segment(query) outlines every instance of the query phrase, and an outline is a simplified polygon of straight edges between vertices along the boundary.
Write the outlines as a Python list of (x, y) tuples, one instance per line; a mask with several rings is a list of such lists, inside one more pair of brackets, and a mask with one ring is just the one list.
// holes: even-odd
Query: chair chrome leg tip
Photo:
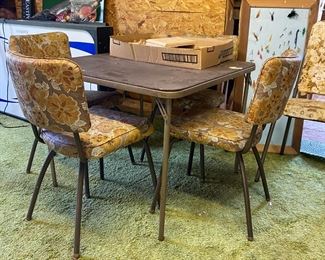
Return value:
[(159, 236), (158, 239), (160, 241), (164, 241), (165, 237), (163, 236)]
[(247, 237), (248, 241), (253, 241), (254, 240), (253, 237), (249, 237), (251, 236)]
[(26, 219), (28, 221), (32, 220), (32, 217), (31, 216), (27, 216)]
[(255, 182), (259, 182), (259, 178), (255, 178), (254, 180)]
[(155, 213), (155, 209), (151, 208), (149, 209), (149, 213), (154, 214)]
[(79, 259), (80, 258), (80, 254), (78, 253), (74, 253), (72, 257), (73, 260)]

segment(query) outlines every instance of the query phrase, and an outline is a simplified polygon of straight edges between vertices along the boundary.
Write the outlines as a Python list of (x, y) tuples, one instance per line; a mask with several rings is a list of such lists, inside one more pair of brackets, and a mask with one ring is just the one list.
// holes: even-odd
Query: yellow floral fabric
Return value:
[[(9, 49), (14, 52), (27, 56), (35, 58), (64, 58), (71, 59), (71, 56), (68, 38), (66, 34), (61, 32), (50, 32), (40, 34), (11, 36), (10, 39)], [(123, 96), (116, 92), (98, 91), (92, 91), (86, 90), (85, 94), (88, 105), (89, 106), (104, 104), (107, 108), (116, 106), (122, 102)], [(69, 82), (74, 80), (73, 75), (67, 69), (63, 62), (63, 67), (58, 70), (49, 71), (51, 72), (53, 78), (56, 74), (58, 78), (61, 77), (63, 81)], [(41, 97), (46, 93), (34, 87), (33, 93)]]
[(250, 104), (246, 117), (247, 122), (254, 124), (261, 125), (273, 122), (275, 122), (282, 114), (294, 84), (299, 68), (301, 60), (295, 57), (274, 57), (265, 62), (262, 68), (258, 79), (254, 97)]
[(177, 114), (186, 112), (194, 109), (195, 110), (204, 108), (208, 109), (209, 108), (216, 108), (220, 106), (224, 101), (224, 94), (218, 91), (210, 89), (206, 89), (186, 97), (178, 99), (173, 100), (173, 108), (172, 110), (173, 114)]
[[(253, 125), (245, 121), (245, 115), (234, 111), (224, 110), (215, 108), (213, 109), (199, 110), (186, 116), (176, 116), (172, 118), (171, 131), (171, 135), (176, 138), (211, 146), (218, 147), (228, 151), (234, 151), (232, 152), (240, 151), (244, 148), (250, 136)], [(260, 139), (262, 130), (260, 126), (252, 145), (256, 145)]]
[(52, 131), (59, 132), (65, 131), (80, 132), (87, 131), (90, 127), (90, 122), (87, 103), (85, 99), (82, 75), (80, 67), (75, 63), (67, 59), (37, 59), (21, 55), (8, 50), (7, 55), (7, 59), (10, 72), (13, 83), (19, 103), (26, 119), (33, 124), (41, 128), (46, 128)]
[(10, 37), (9, 48), (12, 51), (17, 52), (26, 56), (29, 56), (37, 58), (71, 58), (71, 55), (69, 45), (68, 38), (66, 34), (61, 32), (51, 32), (49, 33), (38, 34), (32, 35), (18, 35)]
[(325, 102), (320, 100), (312, 100), (300, 98), (291, 98), (293, 99), (289, 99), (284, 111), (284, 115), (292, 117), (306, 119), (316, 121), (325, 122)]
[[(90, 109), (90, 114), (91, 128), (86, 132), (80, 134), (80, 138), (82, 143), (84, 153), (87, 159), (96, 158), (100, 158), (121, 148), (137, 142), (153, 133), (153, 127), (149, 124), (147, 118), (140, 117), (117, 111), (107, 109), (101, 106), (95, 106)], [(42, 130), (41, 136), (46, 144), (55, 151), (61, 154), (72, 157), (78, 157), (78, 153), (72, 133), (62, 133), (58, 134), (54, 132), (46, 130)]]
[(298, 91), (305, 93), (312, 93), (325, 95), (325, 21), (320, 21), (313, 25), (306, 51), (305, 59), (303, 65), (298, 85)]

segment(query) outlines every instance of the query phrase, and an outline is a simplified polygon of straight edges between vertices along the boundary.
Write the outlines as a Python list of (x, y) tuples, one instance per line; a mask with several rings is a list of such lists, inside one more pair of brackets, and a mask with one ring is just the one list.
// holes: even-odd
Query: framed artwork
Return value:
[[(253, 89), (263, 64), (269, 58), (280, 55), (286, 50), (290, 48), (296, 51), (299, 55), (303, 56), (305, 47), (311, 27), (316, 22), (318, 13), (319, 0), (289, 0), (285, 1), (281, 0), (274, 0), (270, 1), (262, 0), (242, 0), (241, 9), (239, 31), (240, 42), (238, 59), (254, 62), (256, 66), (256, 70), (251, 74), (252, 84), (248, 92), (248, 98), (247, 102), (248, 106), (253, 96)], [(270, 147), (276, 149), (281, 144), (286, 121), (283, 118), (277, 122)], [(300, 146), (299, 131), (301, 136), (302, 126), (295, 125), (295, 134), (292, 128), (290, 134), (291, 146), (298, 150)], [(234, 99), (238, 111), (241, 104), (242, 88), (235, 88)], [(264, 135), (262, 142), (266, 139)]]

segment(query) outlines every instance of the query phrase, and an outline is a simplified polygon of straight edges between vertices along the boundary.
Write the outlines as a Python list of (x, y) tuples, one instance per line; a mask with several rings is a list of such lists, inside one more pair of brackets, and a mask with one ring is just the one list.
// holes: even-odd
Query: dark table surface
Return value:
[(225, 62), (220, 65), (201, 70), (182, 68), (162, 65), (129, 60), (113, 57), (108, 54), (97, 54), (97, 55), (78, 57), (73, 59), (82, 69), (85, 81), (113, 88), (151, 96), (165, 98), (180, 98), (223, 82), (241, 76), (254, 70), (256, 65), (250, 62), (234, 61)]

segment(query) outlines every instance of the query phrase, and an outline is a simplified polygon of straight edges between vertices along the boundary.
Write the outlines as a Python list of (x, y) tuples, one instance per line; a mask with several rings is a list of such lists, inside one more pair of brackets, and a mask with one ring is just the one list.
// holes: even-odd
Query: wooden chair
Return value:
[[(26, 218), (31, 221), (34, 208), (43, 178), (48, 167), (56, 153), (71, 157), (76, 157), (80, 159), (80, 163), (78, 179), (75, 229), (74, 242), (74, 258), (80, 257), (80, 231), (83, 185), (85, 180), (85, 187), (89, 195), (88, 170), (88, 160), (101, 158), (119, 149), (143, 140), (153, 132), (153, 128), (146, 118), (136, 116), (113, 110), (100, 106), (94, 106), (89, 109), (84, 91), (82, 73), (80, 67), (71, 60), (64, 58), (32, 58), (10, 50), (7, 53), (7, 63), (19, 103), (25, 117), (31, 124), (34, 130), (40, 129), (40, 136), (49, 149), (48, 155), (44, 163), (37, 181)], [(149, 146), (145, 143), (146, 152), (149, 163), (150, 172), (154, 185), (156, 185), (156, 179)]]
[[(45, 33), (29, 35), (18, 35), (10, 37), (9, 50), (14, 51), (23, 55), (36, 58), (46, 58), (50, 59), (55, 58), (64, 58), (71, 59), (71, 55), (68, 38), (67, 34), (60, 32), (48, 32), (50, 33)], [(114, 107), (122, 102), (123, 96), (115, 91), (96, 91), (86, 90), (85, 93), (87, 102), (89, 107), (100, 104), (110, 107)], [(30, 173), (36, 149), (39, 142), (43, 143), (43, 141), (39, 135), (39, 131), (33, 131), (34, 135), (34, 140), (27, 165), (26, 172)], [(51, 165), (53, 185), (57, 186), (54, 162), (52, 160)], [(104, 177), (104, 163), (102, 159), (100, 159), (100, 175), (103, 180)], [(128, 147), (132, 162), (134, 162), (133, 155), (131, 147)], [(69, 81), (69, 78), (65, 79)]]
[[(252, 225), (249, 194), (245, 169), (243, 155), (252, 149), (261, 174), (266, 200), (270, 200), (268, 188), (263, 166), (258, 152), (256, 146), (260, 139), (264, 128), (266, 124), (274, 122), (281, 116), (292, 89), (299, 68), (300, 62), (299, 58), (276, 57), (266, 61), (261, 71), (258, 81), (254, 97), (246, 114), (236, 112), (227, 110), (215, 109), (205, 109), (194, 111), (172, 118), (171, 135), (175, 138), (197, 143), (201, 145), (207, 145), (220, 148), (227, 151), (236, 153), (236, 159), (238, 160), (243, 186), (245, 206), (248, 240), (253, 240), (253, 230)], [(156, 200), (158, 190), (160, 185), (160, 182), (156, 191)]]

